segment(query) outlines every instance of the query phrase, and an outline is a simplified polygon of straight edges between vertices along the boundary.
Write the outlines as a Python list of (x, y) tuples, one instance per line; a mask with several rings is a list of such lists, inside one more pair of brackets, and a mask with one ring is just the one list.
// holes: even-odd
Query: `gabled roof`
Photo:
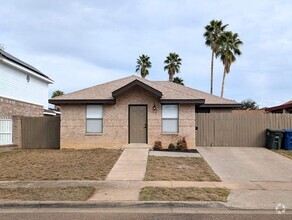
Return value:
[(54, 104), (58, 104), (89, 103), (115, 103), (115, 97), (127, 91), (135, 86), (139, 86), (145, 89), (159, 97), (161, 103), (190, 103), (199, 104), (204, 107), (208, 107), (208, 105), (212, 105), (212, 107), (237, 107), (241, 105), (234, 101), (219, 97), (197, 90), (177, 84), (172, 82), (166, 81), (152, 81), (136, 76), (127, 77), (112, 81), (99, 85), (95, 86), (71, 93), (65, 95), (59, 96), (49, 100), (50, 103)]
[(137, 86), (142, 87), (144, 89), (157, 96), (160, 98), (162, 97), (162, 95), (161, 91), (158, 90), (140, 81), (136, 79), (135, 80), (124, 86), (112, 92), (112, 95), (115, 99), (118, 96), (123, 94), (129, 90)]
[(48, 77), (48, 76), (44, 74), (40, 71), (34, 67), (15, 57), (3, 50), (0, 50), (0, 55), (1, 55), (8, 60), (19, 65), (32, 71), (42, 77), (46, 78), (47, 80), (54, 81)]

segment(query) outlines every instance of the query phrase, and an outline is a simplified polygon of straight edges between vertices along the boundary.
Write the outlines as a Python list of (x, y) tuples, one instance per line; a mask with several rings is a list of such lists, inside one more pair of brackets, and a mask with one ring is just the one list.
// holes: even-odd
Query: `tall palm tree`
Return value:
[(173, 82), (173, 78), (176, 72), (177, 74), (180, 70), (181, 63), (182, 59), (180, 58), (178, 54), (174, 53), (170, 53), (166, 58), (165, 62), (163, 63), (167, 65), (164, 67), (164, 71), (168, 70), (169, 77), (169, 81)]
[(174, 77), (173, 82), (181, 85), (184, 85), (183, 81), (184, 81), (182, 78), (178, 77)]
[(150, 57), (146, 55), (142, 54), (137, 60), (136, 72), (138, 72), (140, 70), (141, 77), (144, 78), (149, 74), (148, 68), (151, 68), (152, 67), (152, 63), (150, 61)]
[(211, 47), (212, 52), (211, 61), (211, 74), (210, 89), (210, 93), (213, 94), (213, 72), (214, 60), (214, 56), (218, 49), (218, 41), (220, 37), (225, 30), (225, 28), (229, 25), (222, 25), (222, 21), (215, 20), (211, 20), (209, 25), (205, 26), (205, 31), (203, 36), (204, 36), (206, 40), (205, 43), (207, 46)]
[(223, 75), (221, 90), (221, 97), (223, 97), (224, 92), (225, 80), (226, 74), (230, 73), (231, 64), (236, 61), (236, 56), (240, 56), (242, 53), (239, 48), (244, 43), (237, 37), (239, 37), (237, 33), (233, 34), (230, 30), (230, 32), (226, 32), (219, 37), (220, 45), (216, 53), (216, 57), (218, 57), (219, 56), (224, 66), (224, 70)]

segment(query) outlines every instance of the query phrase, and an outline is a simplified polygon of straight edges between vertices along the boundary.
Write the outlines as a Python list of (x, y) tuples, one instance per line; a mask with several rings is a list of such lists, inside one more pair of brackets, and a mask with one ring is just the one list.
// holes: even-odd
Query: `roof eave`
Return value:
[(182, 104), (203, 104), (205, 103), (205, 99), (161, 99), (160, 102), (162, 104), (169, 104), (173, 103)]
[(1, 59), (4, 63), (10, 66), (18, 69), (26, 73), (34, 76), (42, 80), (48, 82), (46, 83), (53, 84), (54, 82), (54, 81), (48, 77), (45, 77), (34, 71), (15, 62), (9, 59), (7, 59), (6, 57)]
[(114, 99), (49, 99), (49, 103), (52, 104), (58, 105), (67, 104), (115, 104), (116, 102), (116, 100)]
[(286, 104), (285, 104), (278, 106), (267, 108), (264, 110), (269, 111), (282, 110), (283, 109), (292, 108), (292, 104), (290, 103)]

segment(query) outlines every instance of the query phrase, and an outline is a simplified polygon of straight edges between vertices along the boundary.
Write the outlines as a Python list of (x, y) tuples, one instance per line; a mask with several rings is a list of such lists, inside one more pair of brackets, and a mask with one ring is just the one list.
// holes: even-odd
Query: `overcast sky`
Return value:
[[(5, 50), (20, 59), (36, 67), (55, 81), (50, 87), (50, 96), (53, 90), (59, 89), (67, 93), (123, 77), (135, 74), (136, 59), (143, 53), (151, 57), (152, 66), (148, 80), (168, 80), (168, 73), (163, 71), (163, 62), (170, 51), (178, 53), (182, 59), (181, 71), (177, 76), (182, 77), (186, 85), (209, 93), (210, 87), (210, 67), (211, 49), (205, 46), (203, 37), (204, 27), (213, 19), (222, 20), (224, 24), (229, 24), (228, 30), (238, 33), (240, 38), (244, 43), (241, 49), (243, 53), (231, 67), (231, 72), (227, 75), (225, 89), (225, 97), (239, 102), (248, 98), (254, 99), (261, 107), (281, 104), (292, 99), (292, 30), (291, 26), (292, 16), (292, 1), (269, 0), (237, 1), (231, 0), (221, 1), (217, 0), (209, 1), (159, 0), (97, 1), (22, 0), (1, 0), (0, 13), (0, 43), (5, 45)], [(214, 91), (216, 95), (220, 94), (223, 66), (220, 60), (215, 60), (214, 73)]]

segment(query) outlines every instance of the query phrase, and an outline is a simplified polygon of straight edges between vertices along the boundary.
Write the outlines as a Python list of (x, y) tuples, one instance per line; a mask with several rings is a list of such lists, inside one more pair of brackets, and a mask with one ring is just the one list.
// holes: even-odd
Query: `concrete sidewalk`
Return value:
[(125, 149), (112, 169), (108, 175), (106, 179), (106, 180), (110, 181), (129, 180), (143, 180), (145, 175), (148, 157), (148, 155), (149, 149)]
[(201, 187), (216, 188), (220, 188), (224, 187), (233, 190), (275, 190), (292, 191), (292, 182), (235, 182), (215, 182), (183, 181), (107, 181), (85, 180), (61, 180), (57, 181), (0, 181), (0, 188), (13, 188), (24, 187), (28, 188), (39, 187), (57, 187), (80, 186), (93, 186), (99, 190), (110, 188), (120, 188), (121, 190), (127, 188), (131, 189), (138, 188), (143, 189), (141, 188), (149, 186), (158, 187)]

